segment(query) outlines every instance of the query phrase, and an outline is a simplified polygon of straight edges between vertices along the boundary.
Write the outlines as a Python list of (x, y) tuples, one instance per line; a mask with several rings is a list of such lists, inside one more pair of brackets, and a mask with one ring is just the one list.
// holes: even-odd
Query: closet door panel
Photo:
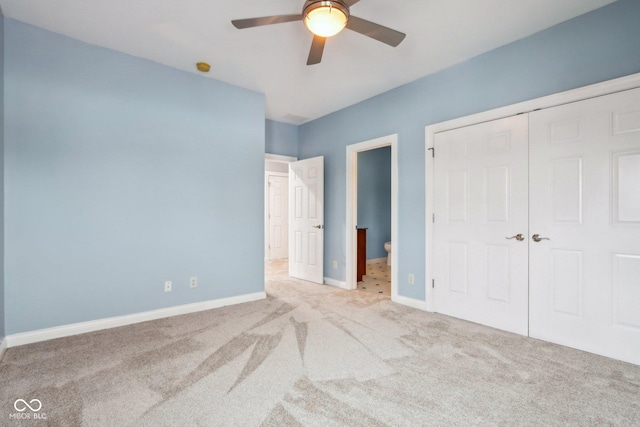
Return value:
[(543, 240), (530, 242), (530, 336), (631, 362), (640, 365), (640, 300), (640, 88), (530, 113), (530, 233), (539, 235)]
[(434, 300), (435, 310), (441, 313), (525, 335), (528, 331), (527, 241), (506, 238), (520, 234), (527, 235), (527, 181), (528, 177), (527, 162), (527, 116), (521, 115), (436, 134), (435, 142), (435, 208), (434, 271), (435, 287)]

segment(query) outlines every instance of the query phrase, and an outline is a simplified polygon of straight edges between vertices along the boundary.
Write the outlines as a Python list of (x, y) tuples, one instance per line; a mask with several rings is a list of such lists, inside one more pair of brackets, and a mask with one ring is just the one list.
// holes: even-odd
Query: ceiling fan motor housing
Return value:
[(306, 18), (309, 13), (314, 10), (319, 8), (328, 7), (336, 8), (337, 9), (344, 13), (348, 20), (350, 14), (348, 6), (339, 0), (306, 0), (303, 9), (303, 18)]

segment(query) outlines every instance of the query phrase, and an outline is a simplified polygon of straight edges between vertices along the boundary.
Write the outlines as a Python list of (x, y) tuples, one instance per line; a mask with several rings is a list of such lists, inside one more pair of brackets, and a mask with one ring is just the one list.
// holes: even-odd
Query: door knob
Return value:
[(540, 235), (538, 234), (534, 234), (532, 237), (532, 238), (534, 241), (535, 242), (539, 242), (543, 240), (551, 240), (548, 238), (544, 237), (540, 237)]
[(315, 225), (317, 226), (313, 226), (313, 228), (322, 229), (325, 227), (322, 225)]
[(515, 239), (519, 241), (521, 241), (525, 240), (525, 238), (523, 234), (517, 234), (517, 235), (510, 237), (506, 237), (506, 239)]

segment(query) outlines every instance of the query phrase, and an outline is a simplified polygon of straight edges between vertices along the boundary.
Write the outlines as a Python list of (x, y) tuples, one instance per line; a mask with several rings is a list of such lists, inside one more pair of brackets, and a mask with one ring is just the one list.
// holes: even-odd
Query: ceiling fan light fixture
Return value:
[(345, 28), (349, 17), (349, 12), (348, 8), (338, 1), (318, 1), (314, 2), (308, 2), (310, 4), (304, 8), (303, 14), (305, 26), (314, 34), (321, 37), (330, 37), (336, 35)]

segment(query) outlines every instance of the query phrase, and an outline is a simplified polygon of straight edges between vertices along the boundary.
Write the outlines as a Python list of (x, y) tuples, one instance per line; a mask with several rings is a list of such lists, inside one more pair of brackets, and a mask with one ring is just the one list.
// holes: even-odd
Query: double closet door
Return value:
[(509, 331), (640, 364), (640, 88), (440, 133), (435, 136), (435, 159), (434, 306), (438, 312)]

